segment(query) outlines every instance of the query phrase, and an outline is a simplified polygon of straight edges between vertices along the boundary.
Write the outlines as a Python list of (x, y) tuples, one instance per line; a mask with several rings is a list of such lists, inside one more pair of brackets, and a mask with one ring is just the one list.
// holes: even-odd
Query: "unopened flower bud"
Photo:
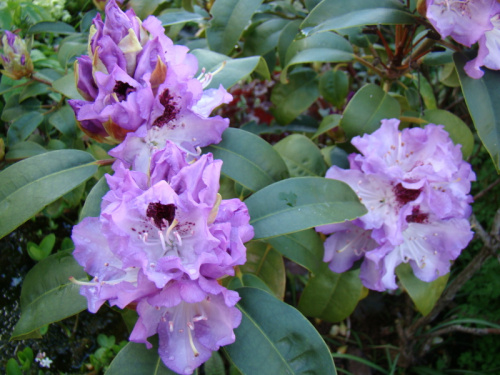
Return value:
[(5, 69), (0, 71), (3, 74), (13, 79), (17, 80), (32, 74), (33, 70), (33, 64), (28, 50), (25, 41), (23, 40), (17, 35), (6, 30), (2, 39), (3, 51), (0, 55), (0, 61)]

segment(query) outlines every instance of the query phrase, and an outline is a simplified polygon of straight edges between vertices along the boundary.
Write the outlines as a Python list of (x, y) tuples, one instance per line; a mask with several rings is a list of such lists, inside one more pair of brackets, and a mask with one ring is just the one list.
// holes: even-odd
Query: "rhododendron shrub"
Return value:
[[(332, 374), (352, 371), (354, 357), (380, 372), (422, 374), (429, 368), (491, 373), (498, 366), (484, 359), (475, 367), (467, 365), (480, 357), (495, 360), (500, 347), (491, 339), (498, 310), (495, 298), (500, 219), (498, 206), (500, 159), (498, 90), (500, 3), (495, 0), (380, 0), (264, 1), (260, 0), (168, 1), (113, 0), (57, 2), (8, 2), (0, 3), (1, 50), (0, 55), (0, 236), (8, 264), (2, 264), (5, 328), (0, 333), (6, 360), (0, 359), (0, 369), (10, 375), (33, 372), (36, 365), (58, 373), (133, 374)], [(488, 341), (464, 340), (471, 333)]]

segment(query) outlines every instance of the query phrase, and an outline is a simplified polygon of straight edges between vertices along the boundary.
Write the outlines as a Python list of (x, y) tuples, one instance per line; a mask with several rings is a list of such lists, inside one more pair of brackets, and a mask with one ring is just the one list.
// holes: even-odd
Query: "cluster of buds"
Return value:
[(469, 47), (478, 42), (479, 46), (478, 54), (476, 58), (468, 62), (465, 66), (466, 73), (471, 77), (477, 79), (482, 77), (484, 72), (479, 68), (483, 66), (495, 70), (500, 70), (500, 3), (496, 0), (425, 0), (425, 15), (443, 39), (449, 36), (459, 43)]
[(81, 286), (80, 292), (87, 298), (89, 311), (95, 312), (106, 302), (113, 306), (136, 309), (139, 318), (130, 336), (131, 341), (143, 343), (150, 348), (149, 337), (159, 334), (159, 355), (167, 367), (180, 374), (190, 374), (221, 346), (235, 342), (234, 330), (241, 322), (241, 313), (235, 306), (239, 298), (237, 292), (228, 290), (219, 284), (219, 279), (234, 274), (234, 267), (246, 263), (246, 249), (244, 244), (254, 236), (246, 206), (238, 199), (223, 200), (218, 193), (222, 161), (213, 159), (211, 154), (201, 155), (199, 148), (219, 141), (229, 121), (219, 116), (209, 117), (215, 107), (232, 99), (224, 88), (205, 90), (206, 76), (196, 79), (197, 61), (184, 46), (175, 46), (165, 34), (159, 20), (151, 16), (142, 23), (131, 9), (125, 13), (112, 0), (107, 3), (105, 22), (98, 15), (90, 34), (89, 55), (79, 58), (77, 69), (77, 86), (85, 100), (70, 100), (83, 131), (98, 140), (120, 143), (109, 153), (117, 158), (113, 166), (114, 174), (106, 176), (110, 190), (103, 198), (99, 217), (88, 217), (74, 227), (72, 237), (75, 244), (74, 257), (92, 277), (91, 281), (72, 280)]
[(334, 272), (341, 273), (351, 268), (355, 262), (362, 259), (360, 277), (367, 288), (380, 291), (397, 288), (395, 269), (401, 263), (410, 263), (416, 277), (428, 283), (449, 272), (451, 261), (455, 260), (473, 237), (467, 218), (471, 215), (471, 197), (468, 193), (475, 176), (469, 163), (463, 161), (459, 145), (454, 145), (442, 125), (429, 124), (424, 128), (408, 128), (398, 132), (399, 119), (382, 120), (381, 128), (371, 134), (353, 138), (352, 143), (361, 153), (349, 155), (350, 169), (346, 170), (333, 166), (327, 171), (326, 177), (343, 181), (351, 187), (368, 210), (367, 214), (353, 221), (317, 227), (317, 231), (330, 235), (325, 242), (325, 260)]
[(34, 68), (29, 51), (24, 40), (17, 35), (6, 30), (2, 39), (3, 53), (0, 54), (0, 63), (3, 65), (4, 69), (0, 71), (3, 74), (15, 80), (30, 76), (33, 72)]

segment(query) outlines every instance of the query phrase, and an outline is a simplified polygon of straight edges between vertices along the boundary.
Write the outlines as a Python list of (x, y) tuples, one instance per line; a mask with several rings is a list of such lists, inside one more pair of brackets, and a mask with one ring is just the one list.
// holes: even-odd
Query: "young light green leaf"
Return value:
[(498, 172), (500, 172), (500, 106), (498, 105), (500, 98), (500, 92), (498, 88), (500, 84), (500, 72), (486, 69), (483, 77), (479, 79), (470, 78), (465, 72), (463, 68), (467, 61), (466, 57), (460, 54), (455, 54), (454, 59), (459, 75), (460, 81), (465, 99), (475, 127), (480, 138), (491, 157)]
[(87, 276), (83, 269), (74, 259), (70, 252), (59, 252), (41, 261), (32, 268), (25, 277), (21, 293), (21, 316), (14, 329), (11, 339), (18, 340), (37, 337), (37, 330), (43, 326), (67, 318), (87, 308), (87, 299), (79, 294), (79, 286), (70, 282), (69, 277), (81, 280), (87, 280)]
[(331, 1), (323, 1), (310, 12), (308, 16), (301, 25), (301, 29), (313, 28), (308, 33), (317, 33), (330, 30), (338, 30), (356, 26), (375, 25), (379, 25), (412, 24), (416, 22), (415, 16), (398, 0), (379, 0), (375, 1), (357, 0), (351, 0), (347, 2)]
[(368, 84), (359, 90), (350, 101), (345, 110), (340, 125), (344, 129), (347, 139), (351, 139), (356, 136), (371, 133), (379, 128), (381, 119), (399, 118), (400, 114), (400, 106), (397, 100), (393, 98), (387, 93), (383, 91), (380, 87), (374, 84)]
[(449, 277), (449, 273), (436, 279), (434, 282), (425, 282), (419, 279), (414, 275), (410, 265), (406, 263), (402, 263), (396, 269), (396, 274), (405, 289), (414, 303), (418, 311), (424, 316), (431, 312), (435, 304), (441, 295), (445, 288)]
[(322, 155), (315, 143), (305, 136), (300, 134), (291, 134), (280, 141), (273, 146), (278, 152), (286, 163), (291, 177), (316, 176), (324, 176), (327, 168)]
[(213, 5), (210, 11), (212, 18), (209, 27), (206, 31), (208, 44), (211, 50), (228, 55), (234, 48), (244, 30), (247, 26), (251, 18), (262, 2), (264, 0), (217, 0)]
[(287, 258), (309, 270), (310, 272), (315, 273), (317, 272), (322, 264), (323, 252), (324, 252), (323, 243), (316, 232), (312, 229), (308, 229), (306, 230), (268, 239), (266, 241), (277, 251)]
[(91, 177), (97, 170), (95, 160), (89, 153), (77, 150), (61, 150), (44, 153), (21, 161), (0, 172), (0, 217), (9, 217), (9, 220), (1, 220), (0, 225), (0, 238), (9, 233), (41, 210), (46, 206), (73, 189)]
[(328, 263), (323, 263), (320, 271), (311, 277), (304, 290), (299, 301), (298, 308), (305, 316), (314, 317), (333, 323), (340, 322), (350, 315), (354, 310), (361, 296), (362, 284), (359, 275), (359, 270), (349, 271), (340, 274), (332, 272), (328, 267)]
[(222, 141), (218, 144), (205, 148), (204, 152), (213, 152), (214, 158), (223, 160), (222, 173), (234, 180), (247, 189), (253, 191), (257, 191), (268, 185), (287, 177), (288, 171), (286, 165), (276, 150), (273, 149), (271, 145), (259, 137), (251, 133), (235, 128), (227, 128), (223, 134)]
[(342, 115), (337, 114), (333, 114), (327, 116), (323, 118), (316, 132), (312, 137), (313, 140), (322, 134), (325, 133), (329, 130), (333, 129), (338, 126), (339, 126), (342, 116)]
[(285, 267), (282, 256), (274, 249), (269, 245), (260, 241), (252, 241), (246, 244), (247, 250), (247, 260), (245, 264), (240, 267), (241, 272), (254, 275), (261, 279), (268, 287), (277, 298), (282, 299), (284, 298), (286, 279)]
[(235, 330), (236, 340), (233, 344), (223, 347), (229, 358), (239, 369), (243, 374), (275, 375), (280, 374), (322, 374), (335, 375), (336, 371), (330, 352), (320, 335), (307, 319), (291, 306), (280, 301), (268, 293), (255, 288), (242, 288), (238, 289), (241, 299), (237, 306), (242, 311), (242, 321), (239, 327)]
[(366, 208), (360, 203), (358, 198), (349, 186), (341, 181), (317, 177), (296, 177), (274, 183), (255, 193), (245, 201), (248, 208), (255, 234), (254, 239), (264, 239), (292, 233), (322, 225), (352, 220), (366, 213)]

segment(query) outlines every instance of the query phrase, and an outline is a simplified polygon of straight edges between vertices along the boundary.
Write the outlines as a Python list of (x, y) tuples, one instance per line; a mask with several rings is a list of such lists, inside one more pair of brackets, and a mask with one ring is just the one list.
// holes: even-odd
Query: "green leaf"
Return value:
[(20, 103), (20, 94), (15, 94), (10, 96), (5, 105), (2, 112), (1, 118), (3, 121), (10, 122), (15, 120), (28, 112), (34, 112), (40, 110), (41, 104), (36, 98), (31, 98), (27, 99)]
[(240, 288), (239, 292), (241, 299), (237, 306), (242, 311), (242, 321), (239, 327), (235, 330), (236, 342), (223, 348), (232, 362), (245, 374), (273, 375), (280, 374), (336, 374), (335, 367), (329, 350), (320, 335), (310, 322), (295, 309), (289, 305), (280, 301), (271, 295), (258, 289), (252, 288)]
[(412, 24), (416, 22), (415, 16), (409, 12), (407, 8), (398, 0), (384, 0), (370, 1), (362, 0), (338, 1), (324, 0), (310, 12), (308, 16), (301, 25), (301, 29), (313, 28), (308, 33), (317, 33), (330, 30), (338, 30), (356, 26), (375, 25), (385, 25)]
[(5, 156), (6, 161), (11, 161), (23, 159), (27, 158), (47, 152), (45, 148), (37, 143), (30, 141), (21, 142), (17, 143), (9, 148), (9, 150)]
[(413, 273), (411, 266), (406, 263), (402, 263), (396, 269), (396, 274), (405, 289), (414, 303), (418, 311), (424, 316), (431, 312), (435, 304), (441, 295), (445, 288), (450, 275), (449, 273), (438, 278), (432, 282), (425, 282), (417, 278)]
[(318, 272), (319, 268), (323, 264), (322, 260), (324, 251), (323, 244), (318, 234), (312, 229), (308, 229), (306, 230), (268, 239), (266, 241), (276, 250), (284, 256), (314, 273)]
[(222, 141), (218, 144), (205, 148), (204, 152), (212, 152), (215, 159), (223, 159), (222, 173), (240, 184), (247, 189), (253, 191), (257, 191), (268, 185), (287, 177), (288, 173), (286, 165), (275, 149), (268, 143), (259, 137), (251, 133), (235, 128), (227, 128), (223, 134)]
[(322, 155), (315, 143), (305, 136), (300, 134), (293, 134), (284, 138), (273, 146), (279, 153), (285, 162), (288, 168), (291, 177), (316, 176), (324, 176), (327, 168)]
[(7, 132), (7, 137), (9, 144), (13, 145), (19, 142), (26, 140), (37, 127), (41, 124), (43, 120), (43, 116), (40, 112), (36, 111), (32, 111), (24, 114), (19, 117), (12, 123)]
[(274, 249), (269, 245), (260, 241), (252, 241), (246, 244), (247, 250), (247, 260), (245, 264), (239, 267), (242, 273), (249, 273), (259, 277), (270, 289), (275, 296), (280, 299), (284, 298), (286, 279), (285, 268), (282, 256)]
[(77, 128), (76, 123), (75, 115), (73, 109), (68, 105), (64, 105), (59, 109), (55, 112), (52, 115), (49, 119), (49, 123), (55, 128), (61, 132), (62, 134), (70, 136), (74, 136)]
[(246, 56), (257, 55), (262, 56), (276, 48), (281, 33), (284, 27), (290, 23), (291, 21), (280, 18), (273, 18), (263, 22), (247, 33), (245, 37), (244, 52)]
[(69, 281), (69, 277), (82, 280), (87, 280), (87, 276), (82, 267), (77, 263), (69, 252), (59, 252), (41, 261), (30, 270), (24, 280), (20, 298), (21, 316), (14, 329), (11, 339), (18, 340), (37, 337), (37, 330), (47, 324), (59, 321), (75, 314), (87, 308), (87, 299), (79, 294), (79, 286)]
[(27, 250), (29, 255), (32, 259), (36, 261), (40, 261), (48, 257), (52, 251), (55, 244), (56, 236), (52, 233), (46, 236), (45, 236), (39, 246), (34, 243), (29, 241), (27, 245)]
[(101, 177), (97, 183), (93, 187), (87, 197), (84, 204), (79, 216), (79, 221), (80, 221), (87, 217), (98, 217), (101, 212), (101, 205), (103, 196), (109, 191), (109, 187), (105, 178), (106, 177)]
[(13, 358), (11, 358), (7, 361), (6, 370), (6, 375), (23, 375), (23, 372), (19, 366), (18, 362)]
[(400, 106), (397, 100), (393, 98), (387, 93), (382, 90), (379, 86), (372, 84), (368, 84), (359, 90), (350, 101), (345, 110), (340, 124), (349, 140), (356, 136), (371, 133), (379, 128), (382, 119), (399, 118), (400, 112)]
[(307, 229), (322, 225), (352, 220), (366, 213), (366, 208), (360, 203), (358, 198), (349, 186), (341, 181), (317, 177), (297, 177), (274, 183), (255, 193), (245, 201), (251, 218), (250, 224), (254, 227), (255, 234), (254, 239), (261, 239), (274, 237)]
[(437, 104), (433, 89), (431, 85), (427, 79), (423, 75), (419, 75), (419, 77), (414, 76), (414, 84), (418, 87), (424, 103), (426, 109), (437, 109)]
[(206, 72), (211, 73), (215, 73), (207, 88), (217, 88), (222, 85), (226, 90), (255, 71), (261, 75), (264, 79), (270, 79), (270, 74), (265, 60), (261, 56), (256, 56), (234, 59), (218, 53), (202, 49), (196, 49), (191, 52), (196, 56), (198, 60), (199, 69), (205, 68)]
[(168, 9), (161, 13), (157, 18), (161, 21), (163, 26), (167, 26), (185, 23), (188, 22), (196, 22), (202, 20), (203, 16), (197, 13), (189, 12), (182, 9)]
[(273, 294), (273, 292), (270, 288), (262, 279), (257, 276), (253, 274), (244, 273), (237, 276), (231, 278), (227, 284), (224, 284), (228, 289), (235, 290), (242, 287), (252, 287), (260, 289), (268, 293)]
[(45, 22), (40, 22), (30, 27), (27, 34), (37, 34), (45, 32), (51, 33), (64, 34), (72, 34), (77, 33), (72, 26), (66, 23), (58, 21), (59, 22), (47, 22), (43, 21)]
[(79, 56), (86, 53), (88, 49), (88, 41), (86, 35), (82, 34), (77, 34), (69, 36), (62, 40), (57, 54), (58, 60), (61, 66), (65, 68), (68, 64), (73, 63), (75, 57)]
[(213, 5), (210, 11), (212, 18), (210, 22), (209, 27), (206, 31), (208, 45), (212, 51), (214, 51), (225, 54), (229, 54), (234, 48), (244, 30), (247, 26), (254, 13), (261, 4), (263, 0), (217, 0)]
[(133, 9), (135, 13), (139, 19), (144, 19), (153, 14), (158, 6), (164, 1), (160, 0), (150, 0), (146, 1), (142, 0), (129, 0), (127, 5), (132, 9)]
[(434, 110), (425, 110), (423, 118), (430, 123), (444, 125), (444, 129), (449, 133), (450, 137), (455, 144), (461, 144), (463, 157), (465, 159), (469, 157), (472, 153), (474, 145), (474, 137), (468, 126), (457, 116), (448, 111), (436, 109)]
[(301, 20), (295, 20), (288, 23), (283, 29), (279, 37), (278, 42), (278, 53), (281, 66), (283, 67), (285, 63), (286, 59), (286, 54), (289, 47), (294, 40), (297, 35), (300, 31), (299, 27), (300, 27)]
[(500, 172), (500, 107), (498, 104), (500, 101), (500, 92), (498, 88), (500, 84), (500, 72), (486, 69), (483, 77), (479, 79), (470, 78), (465, 72), (463, 68), (467, 60), (465, 56), (455, 53), (454, 58), (466, 103), (479, 136), (491, 157), (499, 174)]
[(49, 86), (43, 83), (34, 81), (28, 85), (21, 91), (19, 100), (21, 102), (28, 98), (33, 97), (40, 95), (45, 94), (50, 92)]
[(349, 88), (349, 79), (347, 75), (344, 71), (340, 70), (331, 70), (326, 72), (322, 75), (320, 79), (319, 86), (320, 93), (323, 98), (329, 102), (333, 104), (338, 108), (342, 108), (343, 107), (348, 94)]
[(299, 301), (298, 308), (304, 315), (318, 318), (333, 323), (340, 322), (349, 316), (354, 310), (361, 296), (363, 286), (359, 277), (359, 270), (349, 271), (340, 274), (332, 272), (328, 267), (328, 263), (323, 263), (321, 270), (310, 278), (303, 292)]
[(153, 340), (149, 339), (150, 342), (156, 341), (151, 349), (148, 350), (144, 344), (130, 342), (122, 349), (111, 363), (104, 375), (175, 375), (176, 373), (165, 367), (158, 353), (157, 339)]
[(314, 139), (330, 130), (333, 129), (339, 125), (342, 118), (342, 115), (337, 114), (333, 114), (327, 116), (323, 118), (316, 132), (312, 137), (312, 139)]
[(95, 160), (89, 153), (76, 150), (62, 150), (44, 153), (21, 161), (0, 172), (0, 217), (9, 217), (9, 220), (1, 220), (0, 225), (0, 238), (9, 233), (41, 210), (46, 206), (73, 189), (91, 177), (97, 170), (97, 165), (94, 164)]
[(207, 361), (204, 365), (205, 375), (225, 375), (225, 367), (222, 358), (218, 352), (213, 352), (211, 357)]
[(285, 59), (286, 63), (280, 77), (282, 83), (286, 82), (288, 67), (298, 64), (317, 62), (350, 62), (354, 57), (352, 48), (350, 44), (346, 39), (339, 35), (331, 32), (316, 34), (311, 36), (293, 41), (287, 50)]
[(274, 116), (278, 122), (284, 125), (288, 124), (314, 103), (319, 96), (318, 81), (317, 74), (311, 70), (302, 70), (304, 71), (293, 72), (289, 77), (289, 83), (285, 84), (281, 83), (277, 83), (273, 89), (271, 96), (271, 101), (276, 107), (273, 111)]
[(74, 72), (71, 70), (69, 70), (68, 74), (53, 82), (52, 88), (62, 94), (66, 96), (67, 98), (71, 99), (84, 100), (77, 90), (75, 80)]

